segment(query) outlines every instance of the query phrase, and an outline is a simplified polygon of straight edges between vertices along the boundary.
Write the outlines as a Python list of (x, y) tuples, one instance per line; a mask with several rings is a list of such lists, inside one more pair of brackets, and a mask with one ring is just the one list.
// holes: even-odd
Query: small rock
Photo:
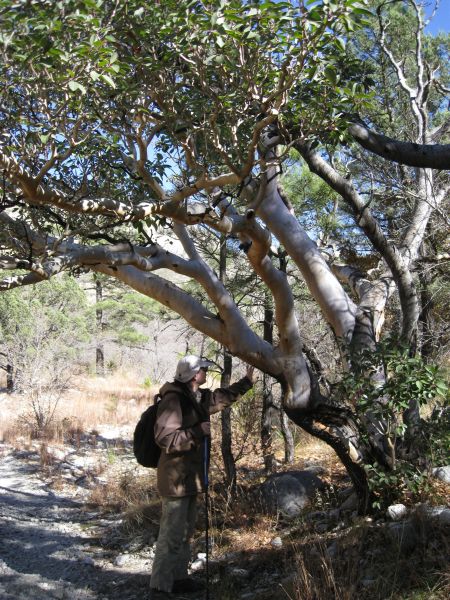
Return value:
[(387, 516), (393, 521), (399, 521), (404, 518), (407, 514), (407, 509), (405, 505), (401, 504), (395, 504), (390, 506), (389, 506), (386, 512)]
[(229, 563), (233, 561), (237, 560), (240, 558), (240, 554), (237, 552), (228, 552), (223, 555), (223, 560)]
[(445, 482), (446, 483), (450, 483), (450, 466), (442, 466), (433, 469), (433, 475), (437, 478)]
[(333, 509), (329, 511), (328, 515), (329, 519), (336, 521), (339, 520), (340, 516), (340, 509)]
[(307, 522), (325, 518), (327, 514), (323, 511), (314, 511), (305, 515), (305, 519)]
[(272, 547), (277, 548), (282, 547), (283, 545), (283, 543), (281, 537), (274, 537), (276, 538), (272, 539), (270, 543)]
[(128, 559), (128, 555), (122, 554), (121, 554), (117, 556), (114, 562), (114, 565), (117, 566), (121, 567), (125, 565)]
[(234, 577), (241, 579), (246, 579), (249, 577), (249, 573), (250, 572), (245, 569), (236, 567), (231, 570), (231, 575)]
[(204, 561), (200, 560), (195, 560), (191, 565), (190, 569), (192, 573), (193, 572), (197, 572), (203, 569), (204, 565)]
[(304, 467), (304, 470), (315, 475), (326, 475), (329, 471), (324, 467), (320, 465), (312, 464), (311, 464)]

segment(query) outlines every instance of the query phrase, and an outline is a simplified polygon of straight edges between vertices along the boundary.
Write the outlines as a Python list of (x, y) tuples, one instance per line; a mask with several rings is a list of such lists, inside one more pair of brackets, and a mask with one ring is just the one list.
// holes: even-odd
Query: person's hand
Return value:
[(255, 368), (251, 365), (247, 365), (246, 371), (246, 375), (249, 380), (250, 380), (253, 385), (255, 381), (255, 372), (254, 374)]
[(196, 427), (199, 437), (210, 437), (211, 435), (211, 429), (210, 422), (208, 421), (204, 421), (199, 423)]

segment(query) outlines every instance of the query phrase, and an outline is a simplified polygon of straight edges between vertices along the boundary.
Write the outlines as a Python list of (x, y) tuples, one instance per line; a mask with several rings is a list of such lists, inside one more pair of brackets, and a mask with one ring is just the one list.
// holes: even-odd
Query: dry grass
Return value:
[(155, 500), (159, 501), (154, 487), (155, 479), (153, 471), (149, 471), (148, 476), (142, 477), (138, 477), (135, 472), (126, 471), (119, 473), (112, 473), (107, 479), (105, 483), (94, 488), (91, 492), (88, 503), (100, 508), (106, 512), (125, 512), (129, 510), (132, 514), (138, 513), (141, 507), (153, 504)]
[[(450, 582), (445, 573), (448, 548), (448, 533), (441, 527), (421, 523), (418, 516), (417, 526), (423, 533), (420, 543), (409, 555), (400, 552), (398, 547), (383, 535), (382, 528), (362, 520), (322, 534), (315, 532), (314, 523), (309, 524), (300, 518), (295, 524), (288, 524), (259, 512), (252, 488), (265, 477), (257, 433), (246, 437), (243, 430), (236, 433), (234, 452), (241, 455), (238, 464), (238, 496), (232, 501), (227, 493), (220, 456), (220, 416), (215, 416), (213, 426), (213, 457), (211, 473), (211, 495), (210, 530), (214, 558), (219, 559), (227, 552), (240, 553), (238, 566), (247, 569), (251, 575), (244, 587), (254, 589), (267, 579), (267, 590), (254, 595), (255, 600), (284, 599), (303, 600), (442, 600), (450, 596)], [(89, 378), (77, 380), (77, 387), (68, 392), (58, 407), (52, 429), (40, 444), (41, 467), (50, 470), (53, 460), (46, 443), (69, 441), (76, 446), (86, 442), (86, 434), (103, 425), (131, 428), (156, 391), (145, 389), (136, 384), (132, 376), (122, 373), (106, 378)], [(160, 515), (160, 504), (155, 488), (155, 472), (117, 462), (102, 473), (103, 482), (92, 489), (89, 502), (104, 512), (119, 512), (123, 519), (121, 544), (141, 536), (143, 543), (152, 543), (157, 532)], [(336, 491), (349, 484), (344, 469), (332, 450), (325, 444), (303, 432), (296, 431), (296, 464), (281, 466), (280, 470), (301, 469), (310, 464), (320, 465), (327, 471), (322, 477)], [(22, 447), (33, 435), (26, 419), (26, 404), (21, 396), (5, 396), (2, 406), (0, 439), (14, 441)], [(235, 600), (243, 585), (229, 576), (229, 566), (226, 561), (223, 566), (225, 577), (214, 591), (215, 600)], [(332, 494), (327, 497), (321, 496), (310, 510), (333, 507), (334, 498)], [(275, 454), (280, 463), (284, 455), (283, 440), (277, 435), (274, 439)], [(200, 545), (204, 535), (204, 512), (200, 505), (197, 537)], [(270, 540), (280, 535), (283, 539), (283, 547), (272, 548)]]
[(100, 425), (121, 426), (135, 423), (155, 393), (157, 389), (147, 389), (137, 384), (130, 373), (117, 372), (106, 379), (102, 378), (79, 378), (76, 386), (69, 390), (59, 402), (56, 408), (54, 417), (45, 430), (37, 430), (28, 400), (25, 396), (17, 394), (4, 395), (2, 402), (2, 417), (0, 425), (0, 440), (13, 444), (18, 443), (22, 446), (37, 437), (60, 444), (67, 440), (76, 440), (82, 433), (91, 431)]
[[(448, 567), (448, 527), (423, 519), (418, 513), (415, 517), (415, 526), (421, 533), (421, 538), (414, 548), (407, 551), (385, 533), (384, 527), (365, 523), (350, 527), (338, 534), (331, 534), (309, 539), (307, 535), (296, 543), (295, 560), (295, 600), (327, 600), (331, 599), (348, 600), (426, 599), (441, 600), (449, 597), (450, 581), (445, 574)], [(328, 551), (331, 545), (334, 552)]]

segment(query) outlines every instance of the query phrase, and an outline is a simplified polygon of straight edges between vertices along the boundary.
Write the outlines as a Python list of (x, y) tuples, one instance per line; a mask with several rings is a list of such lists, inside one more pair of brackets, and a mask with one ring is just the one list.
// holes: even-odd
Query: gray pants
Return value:
[(190, 540), (195, 530), (196, 512), (196, 495), (176, 498), (168, 497), (162, 497), (162, 514), (159, 533), (153, 565), (150, 586), (154, 588), (168, 592), (172, 591), (173, 582), (187, 577), (187, 570), (190, 559)]

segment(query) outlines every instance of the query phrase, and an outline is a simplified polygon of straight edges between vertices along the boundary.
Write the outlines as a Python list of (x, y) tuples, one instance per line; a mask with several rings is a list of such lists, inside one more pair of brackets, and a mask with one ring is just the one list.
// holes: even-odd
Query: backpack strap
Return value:
[[(181, 397), (186, 399), (189, 406), (193, 408), (198, 417), (200, 422), (204, 421), (208, 414), (205, 414), (201, 407), (192, 396), (192, 394), (189, 389), (184, 383), (180, 385), (179, 393)], [(159, 393), (154, 396), (154, 404), (156, 404), (164, 399), (165, 394), (162, 395)], [(181, 411), (183, 412), (183, 402), (180, 401)], [(169, 391), (165, 393), (172, 393)]]

